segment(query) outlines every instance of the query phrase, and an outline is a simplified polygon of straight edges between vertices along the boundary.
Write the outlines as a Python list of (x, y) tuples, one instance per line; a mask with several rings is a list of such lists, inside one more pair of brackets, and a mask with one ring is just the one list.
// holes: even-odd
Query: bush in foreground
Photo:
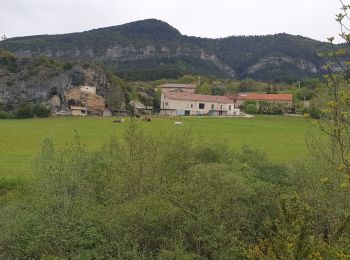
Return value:
[(327, 176), (327, 169), (319, 163), (311, 170), (302, 163), (291, 168), (271, 163), (263, 154), (247, 147), (235, 152), (230, 150), (224, 143), (194, 143), (186, 129), (175, 135), (155, 135), (144, 131), (138, 123), (131, 121), (122, 139), (111, 138), (100, 151), (86, 149), (77, 136), (72, 143), (61, 149), (56, 149), (51, 140), (45, 140), (41, 153), (36, 162), (36, 180), (23, 191), (27, 196), (22, 201), (0, 204), (0, 259), (42, 258), (83, 259), (288, 259), (305, 259), (314, 256), (324, 256), (332, 259), (337, 254), (350, 254), (349, 239), (346, 234), (333, 241), (333, 234), (346, 214), (344, 210), (349, 205), (349, 188), (336, 186), (339, 180), (319, 181)]

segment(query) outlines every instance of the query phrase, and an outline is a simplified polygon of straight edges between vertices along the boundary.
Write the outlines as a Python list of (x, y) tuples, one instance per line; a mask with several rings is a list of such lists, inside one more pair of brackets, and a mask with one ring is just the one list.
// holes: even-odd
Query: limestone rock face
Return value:
[(284, 64), (290, 64), (303, 71), (307, 71), (308, 73), (315, 74), (319, 71), (316, 65), (304, 59), (299, 58), (297, 59), (293, 59), (289, 57), (264, 57), (266, 58), (261, 58), (258, 62), (248, 68), (247, 71), (249, 74), (253, 74), (261, 70), (274, 66), (281, 66)]
[[(11, 108), (22, 102), (49, 102), (53, 112), (65, 110), (68, 108), (68, 99), (80, 99), (80, 93), (74, 90), (76, 86), (86, 85), (96, 88), (96, 92), (100, 97), (93, 101), (89, 101), (89, 103), (96, 104), (97, 108), (93, 108), (92, 111), (103, 111), (102, 106), (101, 96), (106, 96), (111, 85), (107, 78), (106, 73), (100, 64), (91, 64), (85, 67), (78, 64), (67, 70), (60, 68), (43, 64), (38, 64), (38, 62), (30, 58), (17, 58), (15, 62), (16, 71), (11, 71), (5, 66), (0, 63), (0, 105)], [(70, 96), (66, 97), (67, 92)], [(89, 100), (95, 98), (86, 98)]]
[(50, 106), (52, 111), (54, 112), (58, 112), (60, 110), (61, 106), (61, 101), (58, 95), (54, 95), (48, 102)]
[(64, 97), (66, 101), (67, 100), (79, 100), (81, 99), (81, 95), (80, 88), (78, 87), (74, 87), (72, 88), (66, 93)]
[(82, 93), (81, 98), (82, 103), (84, 104), (87, 109), (89, 115), (103, 115), (103, 113), (105, 109), (105, 102), (104, 98), (98, 95), (91, 95), (86, 93)]

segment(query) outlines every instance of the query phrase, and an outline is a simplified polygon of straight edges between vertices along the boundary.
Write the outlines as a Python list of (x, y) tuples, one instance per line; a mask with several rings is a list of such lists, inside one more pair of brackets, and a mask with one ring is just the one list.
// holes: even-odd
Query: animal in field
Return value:
[(141, 120), (147, 122), (151, 122), (151, 118), (149, 117), (145, 117)]
[(114, 120), (113, 123), (123, 123), (124, 121), (124, 119), (117, 119), (119, 120)]
[(183, 125), (183, 122), (179, 121), (177, 121), (173, 123), (177, 126), (180, 125)]

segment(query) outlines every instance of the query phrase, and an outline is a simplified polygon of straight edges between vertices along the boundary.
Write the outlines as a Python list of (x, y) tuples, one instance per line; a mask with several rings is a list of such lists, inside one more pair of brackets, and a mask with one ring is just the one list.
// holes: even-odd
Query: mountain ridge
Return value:
[(85, 30), (80, 31), (63, 33), (51, 34), (43, 34), (29, 35), (17, 36), (6, 38), (9, 39), (17, 39), (33, 37), (46, 36), (54, 36), (67, 35), (84, 33), (92, 31), (99, 30), (108, 29), (123, 26), (140, 23), (147, 21), (154, 22), (160, 22), (167, 25), (172, 28), (178, 31), (178, 33), (182, 35), (182, 36), (212, 40), (218, 40), (237, 37), (264, 37), (280, 35), (287, 35), (291, 36), (304, 38), (313, 41), (323, 43), (328, 43), (327, 41), (323, 41), (315, 39), (305, 36), (297, 34), (293, 34), (285, 32), (274, 33), (270, 34), (259, 34), (253, 35), (255, 34), (247, 35), (230, 35), (222, 37), (205, 37), (193, 35), (183, 34), (177, 29), (169, 24), (169, 23), (159, 19), (155, 18), (145, 18), (147, 19), (138, 20), (121, 24), (102, 27)]
[(183, 35), (180, 31), (163, 21), (155, 19), (146, 19), (125, 24), (65, 34), (26, 36), (10, 38), (0, 43), (0, 47), (13, 51), (20, 57), (45, 56), (61, 59), (92, 59), (101, 61), (109, 66), (121, 77), (131, 79), (151, 80), (164, 77), (177, 77), (187, 73), (209, 75), (226, 78), (250, 78), (267, 81), (278, 80), (297, 80), (309, 77), (316, 77), (322, 74), (322, 66), (324, 62), (317, 56), (317, 52), (327, 49), (327, 43), (302, 36), (283, 33), (261, 36), (230, 36), (222, 38), (205, 38)]

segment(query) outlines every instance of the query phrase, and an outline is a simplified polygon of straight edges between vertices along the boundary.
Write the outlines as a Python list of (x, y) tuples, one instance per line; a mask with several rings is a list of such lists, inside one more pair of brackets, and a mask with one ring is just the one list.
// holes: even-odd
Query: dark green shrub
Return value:
[(31, 103), (21, 103), (18, 108), (14, 111), (15, 118), (19, 119), (32, 118), (35, 116), (34, 109), (34, 105)]
[(87, 62), (83, 63), (82, 67), (85, 69), (87, 69), (91, 67), (92, 66), (88, 63)]
[(249, 104), (245, 106), (245, 112), (247, 112), (249, 114), (257, 114), (258, 112), (258, 110), (255, 104)]
[(283, 113), (282, 109), (273, 109), (272, 112), (273, 115), (282, 115)]
[(320, 110), (312, 106), (309, 108), (304, 108), (302, 112), (304, 114), (309, 114), (310, 116), (311, 117), (315, 119), (319, 119), (321, 118), (321, 114)]
[(8, 71), (12, 72), (13, 73), (17, 73), (18, 71), (18, 67), (16, 63), (14, 62), (16, 61), (12, 61), (8, 63), (7, 67)]
[(63, 64), (63, 69), (65, 70), (69, 70), (73, 68), (73, 64), (71, 62), (67, 62)]
[(159, 91), (155, 91), (155, 93), (153, 101), (153, 108), (154, 112), (158, 112), (160, 111), (161, 99), (161, 92)]
[(28, 103), (27, 102), (19, 105), (14, 111), (10, 112), (0, 111), (0, 119), (10, 119), (12, 118), (21, 119), (37, 117), (41, 118), (48, 117), (50, 116), (51, 112), (50, 108), (46, 106), (43, 104), (36, 104)]
[(0, 119), (8, 119), (9, 117), (8, 113), (4, 111), (0, 111)]
[(12, 86), (16, 83), (12, 80), (7, 80), (6, 83), (7, 86)]
[(84, 74), (83, 74), (79, 72), (73, 72), (71, 75), (71, 84), (75, 86), (79, 86), (84, 84), (85, 78)]
[(49, 108), (46, 106), (42, 104), (38, 104), (36, 105), (35, 105), (34, 109), (34, 113), (37, 117), (41, 118), (48, 117), (50, 116), (51, 112), (50, 108)]

